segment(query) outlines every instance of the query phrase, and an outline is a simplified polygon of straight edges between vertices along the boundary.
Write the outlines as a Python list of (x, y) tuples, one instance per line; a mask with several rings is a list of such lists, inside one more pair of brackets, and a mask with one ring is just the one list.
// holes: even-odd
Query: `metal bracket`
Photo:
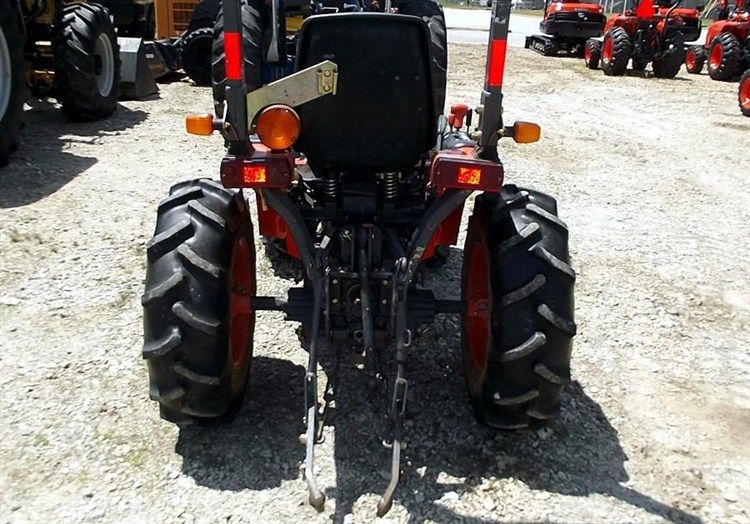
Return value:
[(254, 130), (253, 122), (258, 112), (269, 105), (276, 104), (284, 104), (291, 107), (295, 107), (327, 95), (335, 95), (337, 90), (338, 68), (334, 62), (327, 60), (308, 68), (266, 85), (246, 95), (246, 101), (248, 124), (250, 131)]

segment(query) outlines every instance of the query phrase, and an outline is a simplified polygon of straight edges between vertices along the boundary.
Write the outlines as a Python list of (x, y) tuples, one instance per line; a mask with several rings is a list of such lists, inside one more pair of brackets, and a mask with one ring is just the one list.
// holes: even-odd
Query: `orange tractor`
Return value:
[(579, 0), (565, 0), (553, 1), (545, 0), (544, 18), (540, 24), (540, 30), (545, 34), (539, 34), (526, 37), (525, 47), (530, 48), (546, 56), (556, 56), (561, 52), (569, 55), (582, 56), (585, 44), (588, 38), (602, 36), (606, 19), (603, 6), (595, 2)]
[(721, 19), (716, 21), (709, 27), (704, 45), (691, 46), (686, 53), (685, 62), (688, 73), (699, 74), (702, 70), (708, 60), (708, 72), (711, 78), (715, 80), (725, 81), (735, 79), (746, 69), (750, 67), (750, 14), (749, 9), (744, 0), (737, 0), (734, 8), (730, 9), (727, 0), (723, 0), (719, 11)]
[(623, 13), (611, 16), (606, 23), (603, 39), (592, 38), (587, 41), (584, 53), (584, 59), (588, 68), (597, 69), (600, 63), (604, 74), (610, 76), (619, 76), (624, 74), (631, 59), (633, 70), (642, 71), (651, 63), (654, 75), (660, 78), (673, 78), (678, 73), (683, 61), (685, 41), (695, 41), (700, 35), (701, 29), (698, 10), (691, 8), (679, 8), (680, 0), (669, 6), (662, 3), (653, 4), (651, 0), (641, 0), (635, 11), (627, 10)]

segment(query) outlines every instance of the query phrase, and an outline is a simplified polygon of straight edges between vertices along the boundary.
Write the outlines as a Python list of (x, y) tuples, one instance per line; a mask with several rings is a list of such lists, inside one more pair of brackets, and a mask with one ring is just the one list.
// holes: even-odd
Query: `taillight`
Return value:
[(270, 106), (262, 110), (256, 119), (255, 126), (256, 132), (262, 144), (273, 150), (284, 150), (290, 148), (296, 141), (299, 136), (301, 129), (300, 119), (296, 112), (289, 106), (279, 104)]
[(458, 154), (439, 153), (432, 162), (431, 179), (436, 186), (444, 188), (465, 189), (498, 192), (502, 186), (504, 173), (502, 164)]
[(289, 153), (280, 153), (256, 151), (250, 156), (227, 156), (222, 161), (220, 170), (222, 185), (228, 188), (287, 188), (291, 182), (294, 171), (294, 156)]

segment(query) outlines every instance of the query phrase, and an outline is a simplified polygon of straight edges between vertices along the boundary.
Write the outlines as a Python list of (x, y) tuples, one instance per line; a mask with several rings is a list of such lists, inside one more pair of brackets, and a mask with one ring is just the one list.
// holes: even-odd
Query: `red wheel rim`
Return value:
[(476, 370), (481, 371), (485, 365), (490, 337), (490, 325), (491, 303), (489, 273), (489, 257), (485, 242), (477, 241), (472, 245), (468, 261), (469, 269), (465, 293), (467, 333), (469, 355)]
[(611, 38), (606, 38), (604, 44), (602, 54), (603, 61), (608, 63), (611, 61), (613, 53), (613, 43)]
[(693, 51), (692, 49), (688, 51), (686, 58), (686, 64), (688, 69), (692, 71), (695, 67), (696, 63), (696, 59), (694, 49)]
[(240, 238), (235, 241), (232, 249), (229, 285), (229, 351), (233, 367), (241, 370), (248, 358), (248, 349), (253, 330), (255, 317), (252, 309), (251, 298), (255, 293), (255, 281), (254, 262), (250, 246), (245, 238)]
[(739, 93), (740, 103), (743, 108), (750, 110), (750, 76), (741, 83)]
[(590, 63), (591, 59), (591, 50), (587, 45), (584, 50), (584, 58), (586, 63)]
[(721, 45), (715, 44), (711, 50), (710, 59), (709, 63), (711, 68), (715, 70), (719, 68), (721, 64), (723, 56), (723, 49)]

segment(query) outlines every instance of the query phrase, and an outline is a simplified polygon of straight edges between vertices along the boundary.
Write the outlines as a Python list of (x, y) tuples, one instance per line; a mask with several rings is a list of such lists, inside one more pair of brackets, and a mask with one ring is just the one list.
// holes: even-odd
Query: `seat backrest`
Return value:
[(336, 96), (326, 96), (298, 107), (302, 123), (302, 132), (295, 148), (306, 154), (311, 167), (333, 170), (365, 169), (381, 170), (412, 166), (435, 142), (437, 110), (433, 98), (430, 62), (429, 28), (419, 17), (378, 13), (344, 13), (309, 17), (304, 23), (299, 35), (296, 69), (300, 70), (329, 59), (338, 65), (338, 85)]

